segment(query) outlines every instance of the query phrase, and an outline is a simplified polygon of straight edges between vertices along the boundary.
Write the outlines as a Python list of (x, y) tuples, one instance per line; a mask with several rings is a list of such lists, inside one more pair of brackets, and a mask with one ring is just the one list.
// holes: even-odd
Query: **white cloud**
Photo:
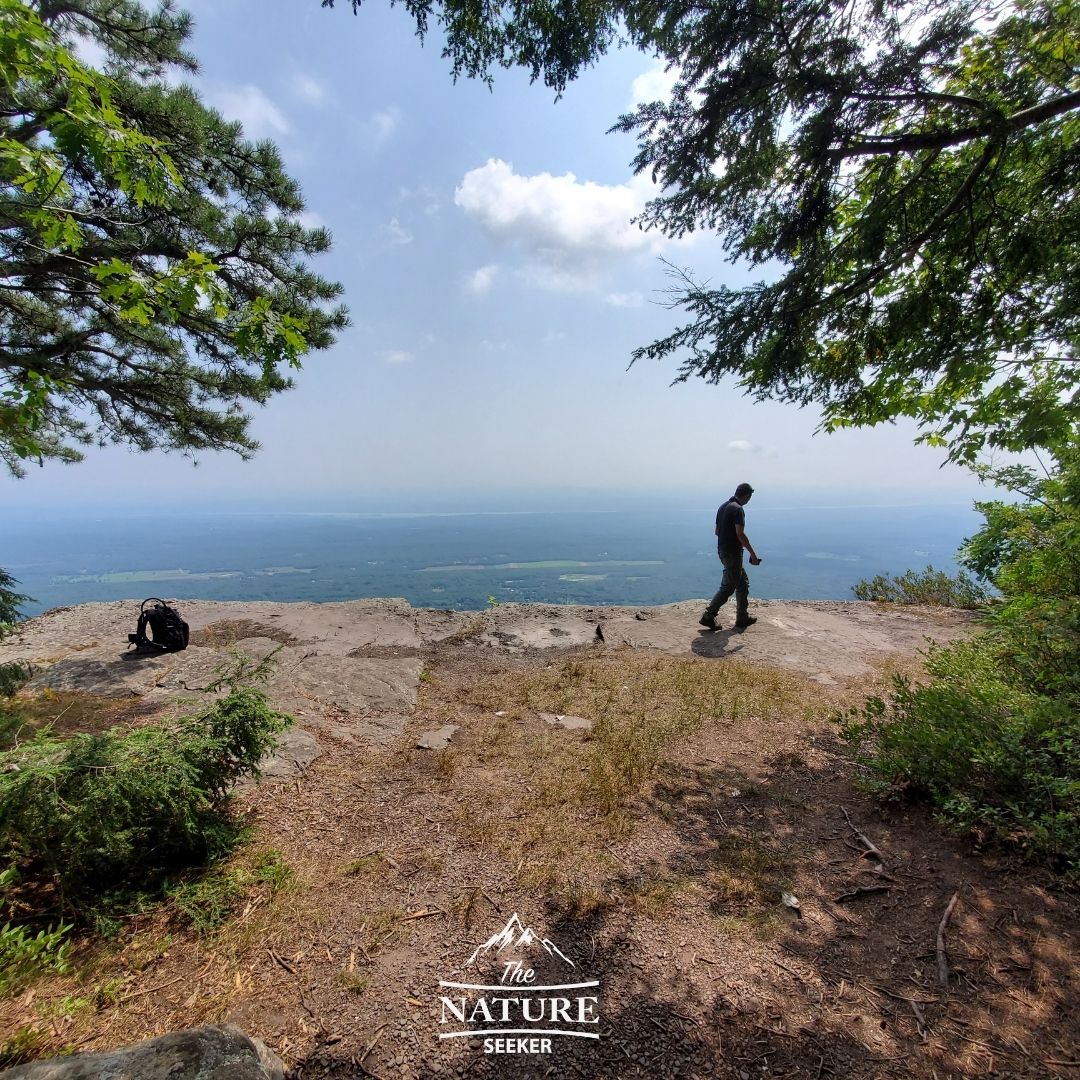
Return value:
[(387, 141), (394, 133), (400, 124), (401, 120), (401, 111), (395, 106), (391, 106), (373, 114), (366, 123), (367, 130), (374, 144), (379, 145)]
[(644, 298), (640, 292), (634, 291), (629, 292), (616, 292), (608, 293), (604, 298), (604, 302), (610, 306), (621, 308), (632, 308), (641, 307), (644, 302)]
[(558, 177), (545, 172), (532, 176), (517, 175), (509, 163), (491, 158), (484, 166), (468, 172), (455, 192), (455, 203), (496, 235), (518, 238), (538, 249), (556, 249), (604, 253), (641, 251), (655, 246), (658, 237), (640, 229), (630, 220), (642, 211), (647, 195), (641, 182), (610, 186), (577, 179), (572, 172)]
[(670, 243), (660, 232), (642, 230), (632, 222), (656, 190), (648, 178), (639, 176), (624, 184), (608, 185), (578, 179), (572, 172), (558, 177), (546, 172), (530, 176), (517, 174), (510, 163), (490, 158), (484, 166), (468, 171), (455, 191), (455, 203), (485, 228), (496, 239), (525, 250), (527, 262), (516, 272), (526, 283), (557, 291), (595, 289), (602, 283), (607, 266), (618, 259), (642, 253), (657, 253)]
[(398, 199), (403, 202), (414, 202), (420, 204), (422, 212), (426, 215), (431, 216), (437, 213), (441, 206), (438, 193), (432, 188), (425, 186), (414, 188), (403, 186), (398, 191)]
[(413, 354), (403, 350), (386, 350), (381, 355), (384, 362), (389, 365), (402, 365), (412, 362), (413, 358)]
[(634, 79), (631, 88), (631, 108), (658, 100), (667, 101), (675, 84), (678, 80), (680, 73), (676, 66), (666, 71), (663, 62), (657, 62), (654, 66)]
[(294, 95), (308, 103), (314, 105), (322, 103), (326, 98), (326, 90), (323, 84), (313, 77), (302, 73), (298, 73), (292, 78), (291, 88)]
[(562, 331), (549, 331), (542, 340), (544, 344), (556, 344), (566, 340), (566, 334)]
[(479, 268), (469, 275), (467, 282), (468, 289), (475, 294), (482, 295), (488, 292), (492, 286), (499, 269), (497, 264), (489, 264)]
[(384, 228), (389, 237), (391, 243), (395, 245), (406, 245), (412, 243), (413, 239), (413, 235), (406, 229), (402, 226), (397, 218), (394, 216)]
[(242, 123), (245, 137), (255, 140), (289, 133), (292, 129), (285, 116), (260, 88), (250, 84), (236, 87), (220, 87), (207, 92), (207, 100), (229, 120), (238, 120)]
[(764, 450), (761, 445), (742, 439), (738, 439), (728, 442), (727, 449), (737, 452), (760, 453)]

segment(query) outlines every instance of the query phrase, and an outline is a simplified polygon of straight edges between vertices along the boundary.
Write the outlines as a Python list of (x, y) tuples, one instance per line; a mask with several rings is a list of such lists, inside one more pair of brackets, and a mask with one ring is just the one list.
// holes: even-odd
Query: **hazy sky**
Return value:
[(227, 455), (141, 457), (124, 450), (91, 451), (82, 465), (32, 467), (26, 480), (0, 479), (0, 498), (14, 509), (72, 499), (108, 502), (144, 497), (333, 496), (359, 491), (546, 489), (704, 492), (705, 502), (747, 478), (757, 487), (923, 489), (939, 497), (977, 490), (966, 471), (941, 466), (942, 452), (913, 446), (911, 426), (811, 438), (818, 416), (789, 406), (752, 404), (730, 385), (670, 385), (675, 367), (644, 363), (626, 370), (632, 348), (672, 329), (678, 316), (662, 307), (663, 256), (716, 283), (744, 281), (708, 235), (676, 243), (630, 224), (651, 191), (647, 178), (631, 176), (632, 138), (605, 133), (619, 115), (667, 85), (662, 69), (643, 54), (619, 51), (571, 86), (561, 101), (517, 72), (499, 72), (493, 93), (477, 82), (453, 84), (436, 40), (421, 48), (405, 11), (369, 1), (355, 18), (344, 1), (332, 12), (312, 0), (195, 0), (192, 49), (200, 61), (202, 96), (256, 138), (272, 137), (305, 192), (310, 220), (331, 228), (335, 250), (315, 263), (320, 273), (343, 282), (354, 323), (331, 352), (310, 355), (295, 389), (257, 413), (253, 431), (264, 447), (252, 463)]

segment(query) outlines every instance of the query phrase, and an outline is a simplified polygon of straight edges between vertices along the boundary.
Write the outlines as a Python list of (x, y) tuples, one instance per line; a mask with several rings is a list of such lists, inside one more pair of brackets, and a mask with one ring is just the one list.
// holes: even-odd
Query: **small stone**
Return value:
[(540, 713), (540, 718), (550, 725), (570, 731), (590, 731), (593, 725), (592, 721), (585, 718), (567, 715), (546, 713)]
[(418, 749), (436, 750), (446, 748), (450, 743), (455, 733), (459, 730), (459, 725), (449, 724), (433, 731), (423, 733), (415, 744)]

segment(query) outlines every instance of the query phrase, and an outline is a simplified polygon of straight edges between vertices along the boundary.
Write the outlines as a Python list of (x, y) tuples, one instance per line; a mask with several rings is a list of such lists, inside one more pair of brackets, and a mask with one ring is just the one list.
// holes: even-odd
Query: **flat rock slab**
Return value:
[(549, 725), (570, 731), (591, 731), (594, 723), (589, 719), (575, 716), (546, 713), (539, 713), (540, 718)]
[(237, 1027), (227, 1025), (174, 1032), (142, 1043), (102, 1053), (81, 1053), (33, 1062), (0, 1072), (4, 1080), (216, 1080), (284, 1080), (284, 1068), (279, 1058), (257, 1039), (252, 1039)]
[(140, 697), (148, 695), (160, 683), (168, 678), (176, 669), (188, 666), (201, 654), (211, 655), (211, 650), (188, 649), (183, 653), (154, 654), (130, 652), (125, 653), (115, 648), (97, 647), (57, 661), (30, 680), (24, 689), (30, 693), (47, 689), (57, 692), (78, 692), (107, 697)]
[[(211, 601), (166, 598), (188, 623), (192, 634), (222, 623), (252, 624), (294, 643), (315, 645), (321, 653), (343, 656), (354, 649), (370, 646), (419, 647), (424, 641), (449, 634), (466, 624), (475, 613), (414, 610), (404, 599), (384, 598), (331, 603), (252, 601)], [(25, 659), (40, 663), (51, 663), (77, 650), (98, 646), (119, 653), (127, 646), (127, 635), (136, 629), (140, 600), (121, 600), (53, 609), (20, 625), (19, 632), (4, 642), (3, 653), (6, 660)]]
[(289, 713), (299, 720), (306, 718), (324, 719), (329, 713), (338, 716), (343, 713), (355, 716), (371, 713), (409, 714), (415, 707), (423, 660), (407, 657), (379, 659), (343, 657), (309, 653), (293, 665), (287, 657), (268, 681), (268, 693), (275, 706)]
[(416, 746), (419, 749), (436, 750), (448, 747), (454, 735), (459, 729), (459, 725), (446, 725), (438, 729), (422, 734), (417, 741)]
[[(854, 602), (811, 602), (751, 601), (751, 609), (759, 622), (743, 630), (733, 628), (734, 612), (721, 611), (722, 630), (712, 633), (698, 626), (691, 649), (697, 655), (708, 658), (734, 656), (748, 662), (774, 665), (801, 672), (828, 686), (831, 680), (870, 673), (876, 662), (891, 652), (912, 655), (926, 648), (930, 639), (943, 643), (969, 633), (974, 621), (968, 612)], [(664, 651), (679, 652), (685, 648), (672, 641)]]
[[(704, 599), (646, 608), (505, 604), (480, 613), (414, 609), (403, 599), (384, 599), (326, 603), (176, 601), (194, 634), (208, 627), (241, 635), (235, 647), (257, 658), (277, 649), (269, 690), (273, 704), (310, 726), (344, 738), (392, 739), (415, 707), (422, 662), (416, 654), (441, 647), (479, 647), (513, 653), (523, 650), (641, 648), (712, 661), (733, 658), (797, 670), (822, 682), (865, 674), (887, 653), (914, 654), (931, 638), (942, 643), (971, 633), (971, 615), (945, 609), (830, 601), (750, 601), (759, 622), (743, 631), (733, 630), (731, 605), (719, 614), (723, 629), (713, 633), (698, 626)], [(138, 602), (120, 601), (52, 611), (22, 624), (18, 633), (0, 644), (0, 662), (26, 660), (46, 668), (30, 685), (30, 689), (78, 690), (104, 695), (178, 699), (209, 682), (229, 656), (223, 645), (194, 645), (184, 653), (126, 659), (123, 650), (138, 613)]]
[(322, 749), (311, 734), (299, 728), (291, 728), (281, 735), (276, 749), (260, 762), (260, 777), (258, 781), (251, 777), (246, 777), (236, 784), (236, 791), (245, 791), (255, 787), (286, 783), (303, 777), (311, 763), (323, 754)]

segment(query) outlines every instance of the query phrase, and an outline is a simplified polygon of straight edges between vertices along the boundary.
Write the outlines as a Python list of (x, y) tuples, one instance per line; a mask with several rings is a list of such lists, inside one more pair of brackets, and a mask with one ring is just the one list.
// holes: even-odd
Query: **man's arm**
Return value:
[(751, 563), (756, 565), (761, 561), (746, 535), (742, 524), (736, 524), (735, 529), (736, 535), (742, 546), (749, 552)]

